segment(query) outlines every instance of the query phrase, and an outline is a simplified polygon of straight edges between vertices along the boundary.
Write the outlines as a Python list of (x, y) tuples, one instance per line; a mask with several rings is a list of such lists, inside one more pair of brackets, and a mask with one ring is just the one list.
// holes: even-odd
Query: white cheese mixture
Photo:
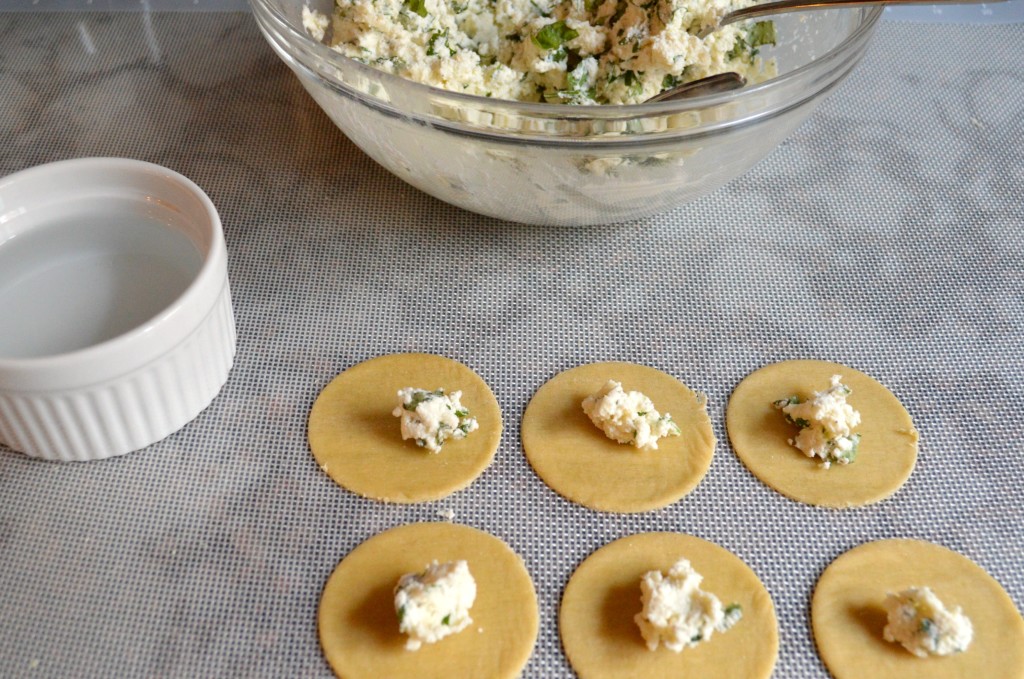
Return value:
[(896, 594), (888, 594), (883, 604), (887, 614), (887, 623), (883, 635), (886, 641), (899, 643), (908, 651), (919, 657), (944, 656), (965, 651), (973, 639), (973, 629), (969, 618), (963, 614), (960, 607), (949, 611), (928, 587), (906, 589)]
[(326, 30), (330, 24), (330, 19), (326, 15), (311, 9), (305, 5), (302, 10), (302, 20), (303, 26), (307, 33), (317, 41), (323, 41), (326, 34)]
[(402, 576), (395, 589), (394, 603), (399, 622), (399, 630), (408, 636), (405, 648), (412, 651), (418, 650), (423, 643), (434, 643), (467, 627), (472, 621), (469, 612), (476, 597), (476, 584), (465, 560), (451, 562), (439, 563), (435, 560), (421, 573), (411, 573)]
[(676, 562), (666, 575), (659, 571), (650, 571), (642, 577), (641, 586), (643, 610), (634, 618), (650, 651), (656, 650), (660, 644), (677, 653), (688, 647), (710, 640), (714, 632), (725, 632), (741, 619), (742, 611), (738, 603), (724, 607), (716, 596), (700, 589), (703, 577), (693, 569), (689, 561), (684, 558)]
[(669, 87), (725, 71), (736, 71), (754, 83), (775, 75), (775, 66), (758, 56), (759, 47), (776, 44), (774, 24), (767, 20), (744, 26), (729, 25), (702, 39), (694, 34), (731, 9), (750, 4), (749, 0), (336, 0), (333, 21), (333, 48), (346, 56), (412, 80), (449, 90), (502, 99), (572, 104), (626, 104), (642, 102)]
[(659, 415), (650, 399), (641, 392), (633, 391), (625, 392), (619, 382), (609, 380), (597, 394), (585, 398), (582, 402), (582, 408), (594, 424), (610, 438), (620, 443), (628, 443), (639, 449), (657, 449), (659, 438), (681, 435), (680, 429), (671, 419), (670, 414)]
[(828, 469), (832, 463), (848, 464), (855, 459), (860, 437), (851, 431), (861, 422), (860, 414), (845, 400), (852, 390), (841, 382), (841, 376), (833, 375), (829, 389), (815, 393), (811, 399), (804, 401), (795, 396), (774, 402), (774, 406), (782, 411), (790, 422), (800, 427), (798, 435), (788, 441), (810, 458), (821, 458), (821, 468)]
[(399, 405), (391, 412), (395, 416), (401, 418), (401, 433), (403, 440), (414, 439), (418, 445), (425, 448), (432, 453), (440, 452), (444, 442), (450, 439), (461, 439), (479, 427), (478, 422), (461, 403), (461, 391), (456, 391), (447, 396), (443, 389), (429, 391), (408, 387), (398, 391)]

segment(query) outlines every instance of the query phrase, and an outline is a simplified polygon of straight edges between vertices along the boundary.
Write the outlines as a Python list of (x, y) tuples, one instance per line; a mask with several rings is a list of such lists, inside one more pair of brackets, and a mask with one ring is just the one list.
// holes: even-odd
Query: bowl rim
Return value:
[[(702, 109), (782, 87), (813, 69), (842, 57), (851, 45), (860, 41), (875, 28), (884, 11), (881, 5), (869, 6), (824, 8), (820, 11), (864, 11), (864, 18), (841, 42), (819, 57), (783, 74), (737, 91), (710, 94), (672, 101), (616, 105), (599, 104), (579, 105), (556, 104), (492, 98), (439, 88), (378, 69), (341, 54), (329, 46), (312, 38), (301, 25), (297, 25), (273, 3), (266, 0), (248, 0), (262, 30), (267, 30), (260, 18), (260, 12), (264, 11), (285, 29), (288, 38), (327, 61), (338, 60), (351, 66), (366, 77), (380, 79), (385, 83), (407, 88), (417, 98), (439, 97), (450, 100), (453, 104), (464, 103), (477, 107), (485, 101), (489, 111), (515, 109), (517, 114), (541, 118), (595, 120), (631, 119), (669, 115)], [(367, 97), (380, 100), (357, 89), (347, 82), (331, 79), (331, 83), (363, 100)], [(314, 71), (321, 78), (328, 79), (324, 72)]]
[[(19, 183), (44, 181), (57, 175), (66, 173), (99, 176), (103, 173), (118, 173), (144, 179), (168, 182), (176, 185), (198, 201), (203, 218), (199, 226), (208, 238), (208, 249), (200, 252), (202, 263), (199, 270), (180, 295), (146, 321), (131, 329), (113, 337), (79, 349), (42, 356), (16, 357), (0, 356), (0, 389), (20, 392), (72, 388), (117, 379), (154, 361), (196, 331), (209, 314), (227, 284), (227, 250), (219, 215), (211, 199), (199, 186), (183, 175), (160, 165), (140, 160), (112, 157), (87, 157), (45, 163), (24, 169), (0, 178), (0, 191)], [(116, 189), (117, 184), (107, 183)]]

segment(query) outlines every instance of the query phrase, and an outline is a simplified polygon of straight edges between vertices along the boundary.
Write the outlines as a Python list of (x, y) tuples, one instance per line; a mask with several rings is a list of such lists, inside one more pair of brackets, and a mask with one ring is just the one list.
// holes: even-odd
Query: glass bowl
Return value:
[(302, 27), (302, 5), (329, 14), (333, 0), (250, 0), (254, 15), (267, 40), (335, 124), (367, 154), (399, 178), (437, 198), (476, 213), (527, 224), (580, 226), (626, 221), (660, 213), (702, 197), (745, 172), (789, 135), (858, 63), (882, 13), (881, 7), (829, 9), (774, 16), (779, 45), (762, 49), (761, 55), (777, 60), (778, 77), (740, 90), (679, 101), (619, 106), (571, 106), (507, 101), (441, 90), (385, 73), (343, 56), (311, 38)]

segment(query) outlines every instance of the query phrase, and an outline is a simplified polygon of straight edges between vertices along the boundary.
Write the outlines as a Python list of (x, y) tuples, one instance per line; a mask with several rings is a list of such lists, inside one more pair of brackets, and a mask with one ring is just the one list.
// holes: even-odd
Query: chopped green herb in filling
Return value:
[(428, 13), (425, 3), (425, 0), (405, 0), (405, 5), (408, 9), (421, 17), (426, 17)]
[(566, 26), (565, 21), (557, 21), (541, 28), (533, 37), (533, 41), (538, 47), (548, 50), (553, 50), (559, 48), (562, 44), (578, 37), (578, 32)]
[(689, 561), (681, 557), (666, 574), (658, 570), (646, 572), (641, 579), (641, 593), (642, 611), (634, 617), (649, 650), (656, 651), (661, 644), (669, 650), (677, 653), (706, 641), (710, 641), (716, 632), (723, 633), (732, 628), (742, 617), (742, 612), (738, 603), (723, 607), (717, 596), (700, 588), (703, 577), (693, 569)]
[(398, 391), (399, 402), (392, 414), (401, 419), (401, 434), (403, 439), (413, 439), (419, 447), (423, 447), (434, 453), (439, 452), (448, 439), (462, 439), (478, 427), (478, 422), (461, 403), (461, 392), (456, 391), (448, 395), (441, 389), (430, 391), (409, 387)]
[(620, 443), (628, 443), (639, 449), (658, 449), (658, 439), (681, 435), (681, 430), (668, 413), (660, 414), (647, 396), (637, 391), (625, 391), (619, 382), (608, 380), (598, 392), (584, 399), (581, 404), (584, 411), (594, 424), (604, 432), (606, 436)]
[(847, 386), (842, 384), (840, 376), (836, 375), (832, 377), (830, 389), (815, 393), (809, 400), (791, 396), (774, 402), (772, 406), (782, 411), (787, 421), (800, 429), (796, 437), (789, 442), (809, 457), (821, 459), (820, 466), (827, 469), (834, 463), (845, 465), (855, 461), (862, 436), (852, 431), (860, 422), (860, 415), (845, 399), (852, 392)]
[(470, 611), (476, 596), (476, 584), (465, 560), (441, 563), (434, 561), (421, 573), (407, 573), (399, 579), (394, 592), (394, 605), (399, 619), (399, 631), (407, 635), (406, 650), (416, 651), (425, 643), (435, 643), (452, 634), (460, 632), (472, 622)]
[(911, 587), (900, 592), (887, 594), (883, 606), (886, 612), (887, 623), (883, 631), (883, 637), (886, 641), (899, 643), (908, 651), (919, 657), (951, 655), (965, 651), (971, 643), (973, 636), (973, 626), (970, 620), (959, 607), (947, 609), (941, 600), (927, 587)]
[(427, 0), (336, 0), (333, 29), (334, 48), (346, 55), (407, 78), (446, 89), (500, 98), (578, 105), (640, 103), (669, 87), (724, 71), (735, 71), (753, 83), (774, 76), (774, 63), (761, 57), (759, 51), (778, 42), (774, 23), (764, 20), (746, 26), (726, 25), (707, 40), (695, 37), (701, 27), (715, 23), (720, 12), (750, 4), (749, 0), (736, 0), (724, 8), (701, 0), (513, 0), (506, 3), (483, 0), (440, 1), (428, 7)]

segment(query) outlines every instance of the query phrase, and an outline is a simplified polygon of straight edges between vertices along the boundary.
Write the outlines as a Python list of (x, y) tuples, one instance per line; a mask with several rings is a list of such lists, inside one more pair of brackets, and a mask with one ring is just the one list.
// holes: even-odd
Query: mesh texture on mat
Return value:
[[(540, 636), (525, 677), (571, 677), (557, 637), (560, 592), (574, 569), (594, 548), (639, 531), (672, 530), (695, 534), (732, 550), (761, 576), (777, 606), (782, 642), (776, 678), (826, 678), (809, 630), (809, 600), (818, 575), (838, 554), (866, 541), (893, 536), (929, 539), (971, 557), (1003, 584), (1019, 608), (1024, 597), (1024, 479), (1020, 413), (1024, 410), (1024, 207), (1024, 76), (1024, 26), (975, 27), (883, 24), (861, 66), (789, 140), (743, 177), (695, 204), (638, 223), (590, 229), (541, 229), (506, 224), (458, 210), (416, 191), (379, 168), (334, 128), (270, 49), (247, 14), (0, 14), (0, 175), (48, 161), (91, 155), (128, 156), (159, 163), (189, 176), (209, 193), (224, 219), (239, 337), (237, 363), (220, 397), (189, 426), (145, 451), (100, 463), (55, 466), (0, 450), (0, 674), (10, 677), (329, 677), (315, 637), (319, 591), (337, 562), (356, 545), (383, 529), (453, 511), (456, 520), (494, 533), (521, 554), (536, 583), (541, 613)], [(434, 352), (463, 361), (490, 383), (504, 411), (506, 427), (495, 462), (473, 485), (446, 500), (410, 506), (385, 505), (352, 496), (320, 473), (305, 443), (305, 417), (317, 393), (336, 373), (363, 359), (400, 350)], [(560, 370), (597, 360), (626, 360), (658, 367), (706, 394), (719, 445), (709, 473), (693, 493), (666, 509), (638, 515), (605, 515), (565, 502), (535, 477), (519, 449), (519, 419), (533, 391)], [(764, 487), (737, 461), (723, 429), (724, 404), (737, 381), (765, 363), (788, 358), (817, 358), (842, 362), (874, 376), (904, 401), (922, 435), (918, 468), (898, 495), (874, 507), (838, 512), (799, 505)]]

